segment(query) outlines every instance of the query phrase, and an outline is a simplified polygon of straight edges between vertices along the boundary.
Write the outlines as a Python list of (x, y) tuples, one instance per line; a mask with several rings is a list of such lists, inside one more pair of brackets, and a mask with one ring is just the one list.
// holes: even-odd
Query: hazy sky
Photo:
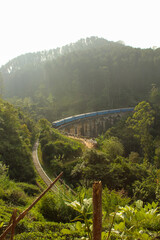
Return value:
[(102, 37), (108, 40), (116, 41), (123, 40), (126, 44), (134, 47), (149, 48), (155, 46), (160, 47), (160, 35), (159, 30), (160, 26), (160, 15), (159, 11), (160, 7), (160, 0), (0, 0), (0, 66), (15, 57), (25, 53), (51, 49), (62, 46), (86, 37), (95, 36)]

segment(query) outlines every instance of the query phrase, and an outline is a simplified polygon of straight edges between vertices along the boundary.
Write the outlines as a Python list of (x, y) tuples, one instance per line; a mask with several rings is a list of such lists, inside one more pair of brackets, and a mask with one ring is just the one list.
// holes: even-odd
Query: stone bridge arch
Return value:
[[(73, 136), (92, 138), (96, 137), (101, 134), (107, 131), (108, 127), (109, 128), (117, 122), (124, 114), (128, 114), (129, 112), (133, 111), (134, 108), (126, 108), (124, 109), (115, 109), (102, 111), (78, 115), (63, 119), (53, 122), (53, 126), (57, 128), (66, 134), (75, 135)], [(57, 125), (57, 126), (54, 125), (58, 124)]]

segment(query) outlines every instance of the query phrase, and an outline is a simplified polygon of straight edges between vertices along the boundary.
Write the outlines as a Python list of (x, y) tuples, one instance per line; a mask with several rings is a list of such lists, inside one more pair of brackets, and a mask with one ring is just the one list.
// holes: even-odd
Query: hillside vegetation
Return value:
[(8, 171), (10, 178), (14, 179), (19, 181), (34, 182), (35, 176), (34, 170), (33, 170), (31, 154), (32, 145), (35, 139), (36, 131), (35, 124), (32, 120), (25, 116), (22, 112), (17, 110), (10, 104), (0, 99), (0, 162), (6, 165), (9, 169)]
[(1, 70), (4, 82), (4, 96), (17, 105), (23, 107), (24, 110), (29, 110), (30, 114), (39, 118), (44, 117), (51, 121), (74, 114), (105, 109), (131, 106), (135, 106), (139, 101), (147, 99), (149, 93), (153, 84), (160, 85), (159, 80), (160, 71), (159, 67), (160, 61), (160, 49), (144, 49), (146, 50), (132, 48), (119, 43), (111, 42), (101, 38), (91, 37), (92, 38), (82, 39), (75, 43), (59, 48), (47, 51), (26, 54), (18, 57), (12, 60), (2, 67)]
[[(58, 49), (20, 56), (10, 62), (1, 68), (0, 83), (0, 95), (12, 102), (15, 106), (4, 100), (0, 99), (0, 233), (2, 233), (5, 227), (9, 222), (13, 209), (18, 208), (18, 214), (26, 208), (45, 187), (35, 172), (31, 157), (32, 147), (36, 139), (39, 138), (39, 152), (41, 156), (41, 163), (49, 173), (51, 178), (63, 171), (63, 180), (74, 190), (75, 194), (68, 190), (47, 193), (17, 226), (15, 240), (60, 239), (81, 239), (92, 240), (92, 185), (94, 181), (101, 181), (103, 186), (102, 197), (103, 225), (102, 232), (102, 239), (120, 240), (151, 240), (160, 238), (160, 71), (159, 67), (160, 61), (160, 49), (153, 50), (149, 49), (144, 50), (136, 49), (102, 39), (92, 37)], [(52, 128), (51, 121), (73, 114), (110, 108), (126, 107), (135, 106), (134, 111), (129, 115), (124, 116), (121, 120), (96, 139), (97, 143), (96, 148), (88, 149), (79, 142), (62, 135), (59, 131)]]

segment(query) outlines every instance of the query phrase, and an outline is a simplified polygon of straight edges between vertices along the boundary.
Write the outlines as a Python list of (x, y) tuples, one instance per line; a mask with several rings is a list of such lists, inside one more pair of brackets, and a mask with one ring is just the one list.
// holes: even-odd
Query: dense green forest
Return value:
[[(160, 235), (160, 220), (159, 211), (160, 189), (159, 181), (160, 179), (160, 152), (159, 147), (160, 137), (159, 110), (160, 92), (155, 86), (151, 90), (149, 101), (142, 101), (135, 107), (135, 111), (130, 116), (126, 116), (119, 122), (102, 135), (97, 138), (97, 144), (96, 148), (88, 149), (80, 143), (61, 134), (56, 130), (51, 127), (51, 123), (45, 119), (41, 119), (35, 126), (35, 123), (10, 104), (1, 99), (0, 123), (2, 133), (9, 130), (5, 136), (4, 141), (1, 141), (1, 153), (7, 153), (7, 148), (12, 154), (10, 155), (1, 154), (0, 171), (0, 233), (4, 229), (15, 207), (21, 212), (27, 206), (32, 202), (35, 197), (44, 187), (42, 183), (34, 173), (32, 164), (29, 158), (30, 152), (26, 145), (31, 147), (38, 132), (40, 142), (43, 165), (47, 170), (49, 174), (56, 175), (60, 172), (64, 171), (63, 179), (74, 189), (76, 195), (72, 194), (69, 190), (65, 191), (61, 190), (54, 193), (48, 193), (27, 216), (26, 218), (19, 223), (16, 229), (16, 239), (88, 239), (92, 240), (92, 183), (96, 180), (101, 180), (103, 185), (103, 226), (102, 239), (106, 239), (109, 233), (110, 233), (110, 239), (126, 239), (130, 240), (135, 239), (157, 239)], [(19, 149), (13, 155), (11, 149)], [(28, 184), (31, 178), (34, 185)], [(28, 152), (25, 156), (23, 151)], [(112, 224), (112, 231), (109, 231)], [(35, 185), (38, 181), (38, 187)], [(18, 170), (22, 168), (22, 172)]]
[[(63, 181), (71, 187), (75, 193), (61, 188), (56, 193), (48, 192), (16, 227), (16, 240), (57, 239), (81, 239), (92, 240), (92, 182), (101, 180), (103, 188), (102, 195), (102, 209), (103, 213), (102, 226), (102, 239), (150, 240), (160, 238), (160, 90), (159, 71), (160, 50), (143, 49), (136, 49), (95, 37), (91, 37), (58, 49), (20, 56), (10, 62), (1, 68), (0, 83), (0, 102), (0, 235), (9, 222), (14, 208), (18, 209), (18, 214), (31, 204), (45, 187), (36, 172), (32, 163), (32, 146), (39, 137), (39, 157), (42, 165), (52, 179), (63, 170)], [(51, 121), (72, 114), (111, 108), (125, 107), (135, 106), (134, 112), (125, 116), (117, 123), (96, 139), (97, 145), (90, 150), (80, 142), (63, 135), (59, 131), (52, 128)]]
[[(56, 130), (52, 129), (49, 122), (43, 121), (40, 138), (42, 153), (46, 165), (53, 171), (64, 171), (64, 176), (66, 180), (76, 191), (83, 187), (84, 194), (79, 191), (78, 200), (67, 203), (68, 206), (82, 214), (79, 207), (86, 207), (86, 211), (88, 222), (84, 221), (85, 225), (92, 225), (91, 217), (89, 213), (91, 205), (90, 198), (92, 197), (91, 192), (91, 188), (94, 181), (101, 180), (103, 185), (103, 212), (104, 216), (103, 223), (103, 239), (107, 239), (109, 228), (112, 222), (113, 212), (116, 212), (110, 239), (158, 239), (160, 232), (158, 225), (160, 220), (159, 215), (160, 187), (159, 183), (160, 179), (160, 150), (159, 146), (160, 140), (159, 121), (160, 107), (159, 109), (160, 91), (153, 85), (148, 101), (142, 101), (136, 105), (134, 112), (131, 116), (126, 116), (119, 122), (105, 133), (97, 138), (97, 146), (93, 149), (87, 149), (80, 146), (73, 144), (68, 145), (69, 141)], [(55, 220), (55, 218), (49, 214), (49, 219)], [(92, 239), (87, 229), (88, 239)], [(68, 234), (73, 234), (69, 227)], [(83, 200), (84, 198), (88, 205), (86, 206)]]
[(145, 202), (151, 202), (156, 200), (159, 195), (159, 192), (155, 193), (159, 188), (159, 174), (160, 162), (159, 158), (160, 149), (159, 145), (160, 141), (159, 116), (160, 112), (159, 105), (159, 99), (160, 93), (157, 88), (153, 88), (150, 97), (150, 102), (142, 101), (135, 107), (135, 111), (132, 116), (123, 119), (105, 133), (97, 138), (97, 148), (84, 150), (81, 146), (71, 144), (55, 130), (51, 128), (51, 125), (46, 121), (41, 131), (40, 140), (43, 158), (45, 162), (53, 172), (55, 171), (59, 172), (63, 170), (67, 180), (73, 187), (82, 186), (89, 188), (95, 180), (101, 180), (104, 187), (106, 186), (111, 190), (115, 190), (119, 191), (123, 189), (128, 194), (126, 195), (135, 200), (142, 200)]
[(159, 67), (160, 61), (160, 49), (136, 49), (122, 44), (118, 42), (111, 42), (102, 38), (93, 37), (82, 39), (75, 43), (59, 48), (47, 51), (26, 54), (18, 57), (10, 61), (0, 69), (3, 78), (4, 86), (4, 96), (18, 106), (23, 106), (24, 110), (28, 109), (33, 116), (44, 117), (51, 121), (74, 114), (111, 108), (134, 106), (140, 101), (146, 100), (153, 84), (160, 85), (159, 80), (160, 71)]
[(0, 161), (4, 163), (8, 167), (8, 171), (10, 178), (22, 181), (30, 182), (34, 182), (35, 175), (32, 164), (31, 152), (32, 146), (35, 140), (36, 130), (34, 121), (25, 116), (22, 112), (17, 110), (10, 104), (0, 99)]

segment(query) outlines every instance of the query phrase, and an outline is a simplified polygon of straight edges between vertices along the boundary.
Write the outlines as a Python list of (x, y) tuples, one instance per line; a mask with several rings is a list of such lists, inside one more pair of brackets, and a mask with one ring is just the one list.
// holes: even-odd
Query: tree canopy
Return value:
[(139, 101), (146, 100), (149, 95), (151, 89), (151, 85), (154, 84), (158, 87), (160, 86), (159, 78), (160, 72), (159, 68), (160, 60), (160, 49), (137, 49), (103, 39), (104, 38), (90, 37), (92, 38), (82, 39), (75, 43), (59, 48), (41, 52), (25, 54), (14, 59), (9, 62), (1, 68), (5, 87), (5, 97), (12, 98), (12, 102), (16, 103), (17, 106), (22, 106), (24, 110), (28, 109), (31, 115), (37, 114), (39, 118), (44, 117), (51, 121), (65, 116), (92, 111), (114, 108), (131, 106), (135, 106)]
[(31, 157), (31, 149), (32, 135), (31, 131), (33, 130), (34, 126), (33, 122), (25, 117), (22, 113), (17, 110), (10, 104), (0, 99), (0, 161), (4, 163), (5, 165), (9, 167), (9, 175), (12, 179), (30, 182), (34, 181), (35, 174), (32, 166)]

